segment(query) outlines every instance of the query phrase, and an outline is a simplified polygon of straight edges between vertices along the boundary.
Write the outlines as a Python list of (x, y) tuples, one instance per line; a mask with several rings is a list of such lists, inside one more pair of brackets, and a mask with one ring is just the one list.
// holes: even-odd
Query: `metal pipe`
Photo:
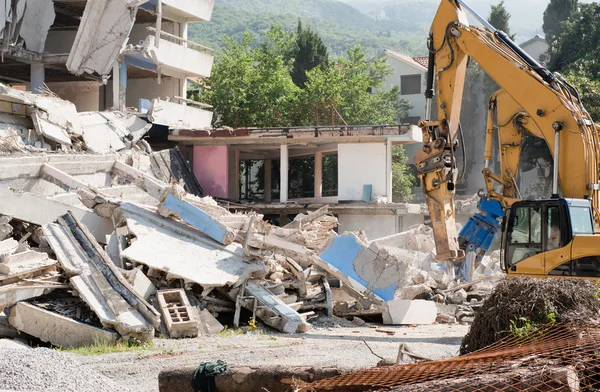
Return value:
[(479, 22), (483, 24), (486, 28), (495, 33), (497, 31), (491, 23), (489, 23), (486, 19), (481, 16), (463, 0), (455, 0), (456, 2), (457, 3), (463, 7), (476, 18)]
[(553, 183), (552, 198), (558, 198), (558, 181), (559, 159), (560, 135), (560, 129), (556, 129), (555, 132), (554, 155), (553, 179)]
[(425, 93), (426, 101), (426, 107), (425, 118), (428, 122), (431, 118), (431, 108), (432, 100), (434, 93), (433, 87), (434, 83), (435, 54), (431, 49), (429, 55), (428, 69), (427, 76), (427, 84)]

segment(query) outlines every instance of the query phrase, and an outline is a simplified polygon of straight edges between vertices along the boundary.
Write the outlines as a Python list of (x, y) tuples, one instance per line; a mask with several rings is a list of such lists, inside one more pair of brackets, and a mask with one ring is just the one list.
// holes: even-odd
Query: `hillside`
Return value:
[(189, 35), (191, 39), (215, 48), (219, 47), (224, 37), (228, 36), (239, 40), (245, 31), (250, 31), (256, 38), (260, 38), (273, 24), (280, 24), (288, 30), (295, 30), (299, 17), (305, 26), (310, 26), (321, 35), (333, 55), (342, 55), (352, 46), (361, 45), (370, 57), (380, 55), (384, 49), (391, 49), (409, 54), (417, 55), (426, 53), (426, 35), (429, 28), (428, 23), (417, 24), (408, 22), (399, 24), (395, 21), (378, 22), (373, 18), (346, 4), (331, 0), (217, 0), (211, 23), (191, 23), (189, 29)]
[[(339, 0), (371, 16), (374, 20), (402, 23), (410, 22), (419, 23), (430, 23), (441, 0)], [(505, 6), (511, 15), (511, 31), (516, 34), (515, 42), (520, 43), (538, 34), (543, 36), (542, 25), (543, 13), (550, 0), (505, 0)], [(500, 0), (467, 0), (468, 4), (480, 14), (487, 18), (492, 4), (498, 4)], [(585, 4), (593, 0), (579, 0)]]

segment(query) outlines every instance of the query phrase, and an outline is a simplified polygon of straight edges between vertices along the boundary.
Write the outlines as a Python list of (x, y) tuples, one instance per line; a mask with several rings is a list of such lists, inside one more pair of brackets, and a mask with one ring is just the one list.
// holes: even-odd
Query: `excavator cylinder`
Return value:
[(552, 198), (558, 198), (558, 182), (559, 160), (560, 136), (560, 129), (555, 128), (554, 152), (553, 175), (552, 194)]

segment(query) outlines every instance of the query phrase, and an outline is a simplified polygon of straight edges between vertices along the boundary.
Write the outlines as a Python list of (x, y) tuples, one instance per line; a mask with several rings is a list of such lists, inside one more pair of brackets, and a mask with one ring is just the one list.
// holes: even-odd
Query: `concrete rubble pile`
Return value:
[[(331, 239), (321, 252), (322, 258), (362, 285), (383, 303), (383, 321), (387, 324), (429, 324), (435, 321), (441, 322), (472, 321), (475, 311), (489, 294), (495, 285), (504, 275), (500, 268), (499, 250), (484, 257), (481, 263), (474, 268), (470, 278), (459, 274), (451, 264), (435, 261), (435, 246), (432, 229), (425, 225), (418, 225), (405, 232), (369, 241), (363, 233), (348, 233)], [(342, 304), (336, 303), (336, 314), (354, 315), (353, 311), (338, 309)], [(355, 306), (350, 302), (347, 307)]]

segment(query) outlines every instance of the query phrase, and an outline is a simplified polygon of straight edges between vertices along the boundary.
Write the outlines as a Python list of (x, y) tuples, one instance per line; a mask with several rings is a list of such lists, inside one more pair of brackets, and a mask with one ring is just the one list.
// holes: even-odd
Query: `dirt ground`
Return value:
[(376, 325), (378, 328), (395, 331), (395, 335), (388, 335), (377, 331), (367, 325), (358, 327), (348, 322), (338, 322), (334, 320), (321, 322), (308, 333), (300, 335), (285, 335), (273, 332), (258, 331), (245, 334), (227, 331), (216, 336), (180, 340), (156, 339), (152, 350), (88, 356), (73, 354), (83, 366), (100, 372), (131, 391), (139, 392), (158, 391), (158, 373), (163, 369), (175, 367), (194, 367), (202, 362), (222, 360), (231, 365), (272, 365), (335, 366), (345, 369), (357, 369), (375, 366), (380, 359), (371, 353), (364, 340), (375, 353), (382, 357), (395, 360), (399, 345), (404, 343), (417, 354), (434, 359), (442, 359), (457, 356), (462, 337), (467, 333), (468, 325), (448, 324), (408, 327)]

